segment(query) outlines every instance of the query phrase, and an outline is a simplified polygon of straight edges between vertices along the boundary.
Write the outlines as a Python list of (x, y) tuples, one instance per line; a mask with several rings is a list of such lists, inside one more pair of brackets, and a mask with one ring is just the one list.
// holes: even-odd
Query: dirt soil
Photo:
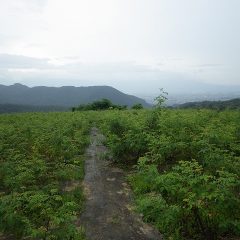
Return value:
[(92, 127), (91, 134), (91, 143), (86, 153), (85, 166), (84, 190), (87, 198), (86, 203), (85, 210), (78, 221), (78, 225), (85, 226), (87, 240), (158, 240), (162, 239), (161, 235), (152, 227), (142, 221), (141, 217), (132, 210), (132, 196), (131, 191), (126, 181), (126, 175), (122, 169), (113, 166), (104, 156), (107, 151), (106, 147), (103, 144), (104, 136), (99, 133), (98, 129)]

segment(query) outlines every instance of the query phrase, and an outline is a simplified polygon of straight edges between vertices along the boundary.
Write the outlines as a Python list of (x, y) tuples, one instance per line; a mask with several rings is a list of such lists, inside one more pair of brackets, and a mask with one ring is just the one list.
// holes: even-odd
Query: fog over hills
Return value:
[(159, 95), (159, 88), (163, 88), (168, 94), (168, 105), (172, 105), (195, 101), (214, 100), (218, 101), (219, 100), (227, 100), (240, 97), (240, 85), (230, 85), (212, 84), (194, 81), (183, 79), (177, 79), (172, 85), (172, 79), (166, 80), (152, 81), (148, 81), (149, 87), (144, 83), (142, 83), (141, 88), (145, 89), (145, 91), (139, 91), (133, 92), (133, 94), (140, 97), (145, 99), (152, 104), (154, 98)]

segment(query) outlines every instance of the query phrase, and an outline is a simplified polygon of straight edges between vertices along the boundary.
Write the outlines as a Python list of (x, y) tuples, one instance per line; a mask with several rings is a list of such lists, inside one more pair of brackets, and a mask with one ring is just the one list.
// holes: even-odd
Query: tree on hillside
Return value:
[(127, 109), (127, 106), (125, 105), (115, 105), (108, 99), (102, 99), (100, 100), (92, 102), (94, 103), (85, 104), (87, 105), (83, 104), (80, 105), (76, 108), (72, 108), (72, 111), (79, 111), (98, 110), (109, 110), (114, 109), (123, 110)]
[(143, 109), (143, 105), (140, 103), (138, 104), (136, 104), (132, 106), (132, 109), (139, 110), (139, 109)]
[(92, 106), (92, 110), (104, 110), (108, 109), (113, 106), (112, 102), (108, 99), (101, 99), (103, 100), (93, 102), (91, 105)]

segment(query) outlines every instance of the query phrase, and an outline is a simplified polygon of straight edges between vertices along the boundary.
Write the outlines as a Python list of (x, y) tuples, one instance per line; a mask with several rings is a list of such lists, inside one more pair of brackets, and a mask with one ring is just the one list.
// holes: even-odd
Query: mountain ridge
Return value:
[(126, 94), (110, 86), (92, 86), (76, 87), (72, 86), (52, 87), (41, 86), (31, 87), (18, 83), (8, 86), (0, 84), (0, 104), (15, 104), (22, 105), (45, 106), (56, 106), (71, 107), (76, 106), (80, 104), (86, 104), (104, 98), (111, 100), (114, 104), (125, 105), (129, 107), (133, 106), (134, 104), (141, 103), (144, 107), (148, 107), (152, 106), (144, 100), (135, 96)]
[(221, 110), (228, 109), (233, 109), (231, 110), (238, 109), (239, 111), (240, 107), (240, 98), (233, 98), (233, 99), (222, 101), (204, 101), (188, 102), (186, 103), (173, 106), (170, 108), (188, 109), (188, 108), (197, 109), (204, 109), (202, 108), (209, 109)]

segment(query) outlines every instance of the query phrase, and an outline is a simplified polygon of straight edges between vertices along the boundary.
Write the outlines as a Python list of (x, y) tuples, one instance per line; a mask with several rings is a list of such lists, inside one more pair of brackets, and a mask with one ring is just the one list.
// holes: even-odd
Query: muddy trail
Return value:
[(91, 134), (91, 143), (86, 152), (85, 167), (85, 176), (83, 184), (86, 196), (86, 204), (85, 209), (78, 222), (78, 224), (85, 227), (87, 240), (149, 240), (157, 240), (162, 239), (159, 233), (150, 226), (142, 222), (141, 218), (138, 214), (134, 213), (131, 209), (132, 200), (131, 195), (131, 191), (126, 181), (126, 176), (122, 170), (111, 165), (110, 162), (103, 157), (107, 150), (105, 146), (102, 143), (104, 136), (99, 133), (98, 129), (92, 127)]

